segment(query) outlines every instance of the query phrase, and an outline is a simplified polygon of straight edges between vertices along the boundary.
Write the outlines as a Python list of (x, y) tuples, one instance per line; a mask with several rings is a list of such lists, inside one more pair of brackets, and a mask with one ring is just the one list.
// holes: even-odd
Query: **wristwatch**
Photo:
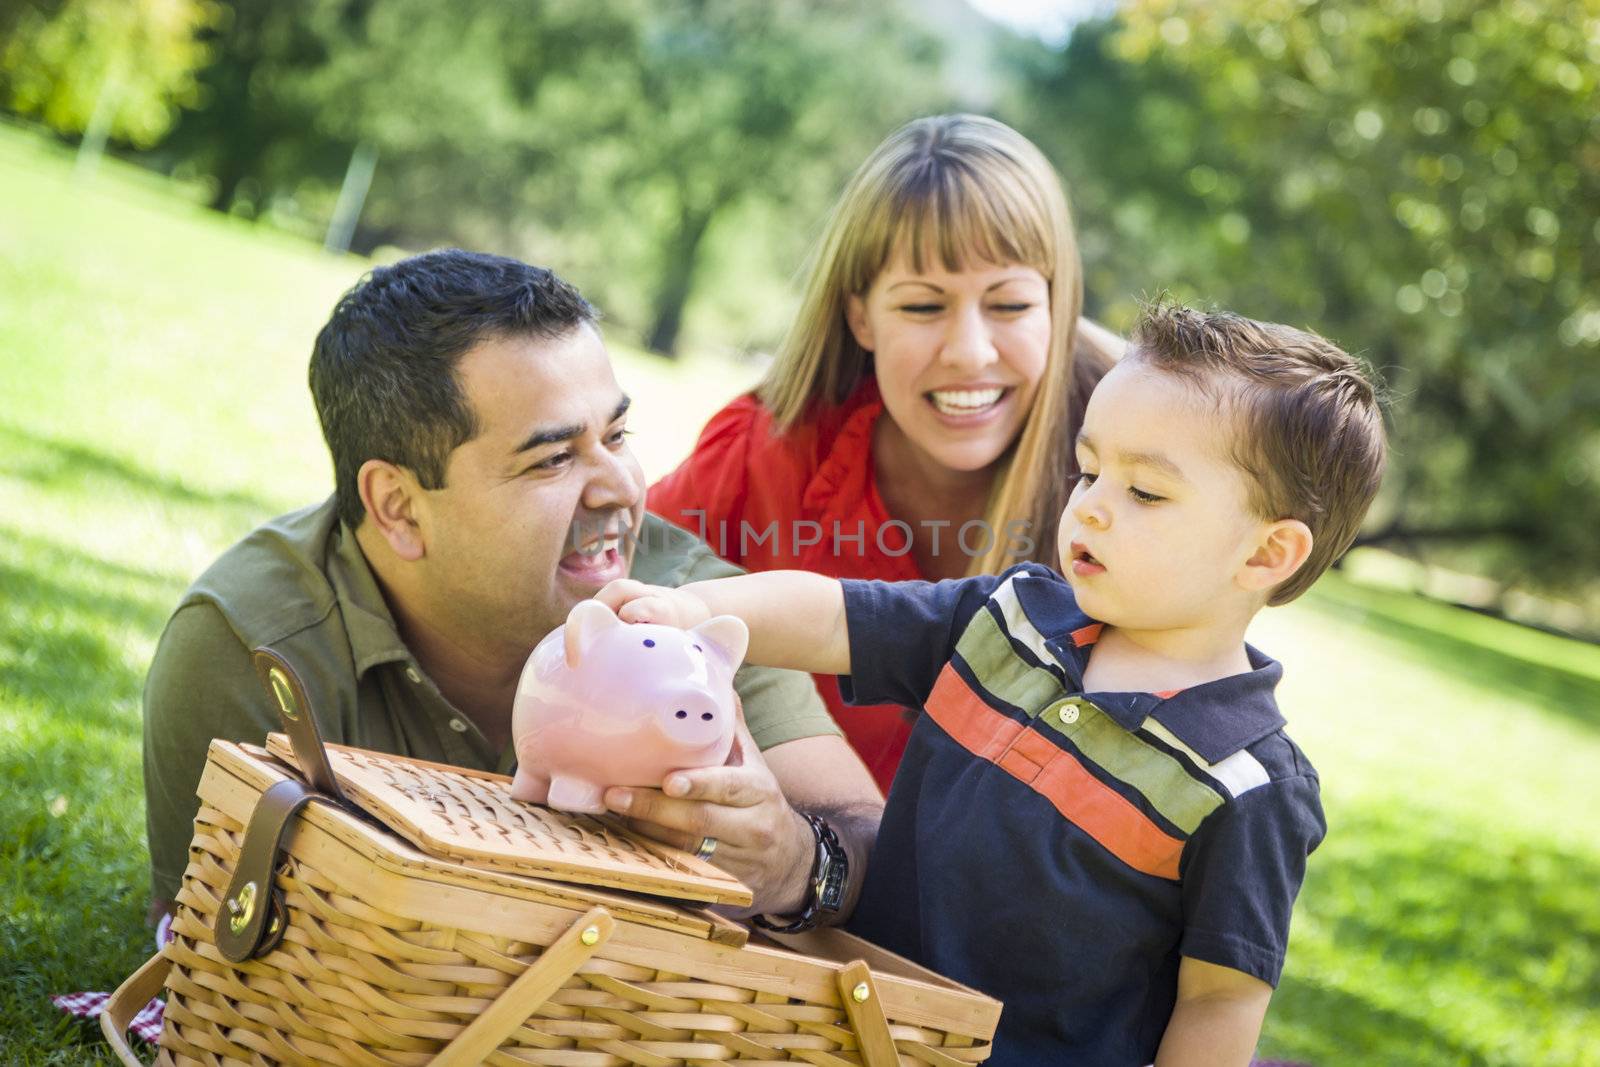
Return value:
[(809, 813), (800, 813), (810, 826), (816, 838), (816, 852), (808, 884), (808, 892), (802, 911), (789, 922), (775, 922), (762, 915), (753, 917), (754, 924), (766, 930), (779, 933), (794, 933), (808, 930), (832, 920), (840, 911), (844, 902), (849, 866), (848, 857), (834, 832), (823, 818)]

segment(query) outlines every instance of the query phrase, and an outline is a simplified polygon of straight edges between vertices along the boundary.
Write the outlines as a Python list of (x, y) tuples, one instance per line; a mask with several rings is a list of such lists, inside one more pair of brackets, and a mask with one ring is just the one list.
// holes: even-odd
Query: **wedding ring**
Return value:
[(696, 858), (703, 861), (709, 861), (715, 852), (718, 842), (714, 836), (703, 836), (700, 841), (694, 853)]

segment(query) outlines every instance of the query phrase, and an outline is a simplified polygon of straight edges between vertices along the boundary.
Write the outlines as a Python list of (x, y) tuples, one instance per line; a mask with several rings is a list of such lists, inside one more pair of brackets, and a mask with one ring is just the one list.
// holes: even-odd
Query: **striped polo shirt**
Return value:
[(1005, 1002), (990, 1065), (1151, 1063), (1174, 1005), (1180, 956), (1235, 968), (1276, 986), (1282, 968), (1291, 912), (1308, 856), (1326, 833), (1315, 770), (1285, 734), (1273, 693), (1282, 671), (1276, 662), (1247, 646), (1251, 671), (1173, 693), (1084, 693), (1082, 675), (1102, 625), (1082, 614), (1065, 579), (1047, 568), (1027, 563), (1001, 575), (940, 582), (843, 582), (853, 674), (840, 680), (846, 700), (922, 708), (893, 787), (850, 930)]

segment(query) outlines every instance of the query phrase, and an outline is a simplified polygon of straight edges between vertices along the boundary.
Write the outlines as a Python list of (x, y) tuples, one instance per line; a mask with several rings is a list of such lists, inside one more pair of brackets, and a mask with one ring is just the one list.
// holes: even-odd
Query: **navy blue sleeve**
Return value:
[(898, 582), (842, 580), (852, 673), (838, 678), (842, 697), (848, 704), (895, 704), (918, 708), (924, 703), (939, 674), (952, 655), (956, 641), (976, 612), (1012, 573), (1049, 573), (1036, 565), (1025, 564), (998, 575), (985, 575), (937, 582), (911, 581)]
[(1280, 978), (1287, 946), (1292, 908), (1304, 877), (1307, 858), (1323, 839), (1326, 829), (1316, 777), (1306, 776), (1276, 780), (1247, 791), (1219, 808), (1201, 824), (1185, 848), (1181, 872), (1185, 928), (1180, 947), (1181, 955), (1245, 972), (1275, 987)]

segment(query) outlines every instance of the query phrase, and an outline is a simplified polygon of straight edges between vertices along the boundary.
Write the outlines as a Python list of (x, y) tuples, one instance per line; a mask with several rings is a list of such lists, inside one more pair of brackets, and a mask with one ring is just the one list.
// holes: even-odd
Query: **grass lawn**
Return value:
[[(167, 613), (193, 575), (256, 522), (327, 494), (331, 480), (304, 381), (311, 339), (337, 296), (366, 264), (198, 210), (164, 184), (108, 163), (89, 187), (72, 185), (69, 159), (27, 135), (0, 128), (0, 663), (0, 1062), (111, 1062), (94, 1026), (66, 1019), (47, 1002), (49, 992), (111, 988), (147, 955), (139, 700), (143, 672)], [(1319, 1064), (1600, 1064), (1600, 838), (1592, 831), (1600, 791), (1600, 649), (1331, 577), (1302, 603), (1264, 615), (1254, 640), (1287, 663), (1283, 697), (1294, 735), (1321, 770), (1331, 831), (1300, 900), (1288, 970), (1267, 1022), (1262, 1054)], [(649, 474), (660, 474), (686, 452), (702, 420), (753, 374), (709, 359), (673, 366), (617, 349), (618, 375), (635, 398), (635, 442)]]

